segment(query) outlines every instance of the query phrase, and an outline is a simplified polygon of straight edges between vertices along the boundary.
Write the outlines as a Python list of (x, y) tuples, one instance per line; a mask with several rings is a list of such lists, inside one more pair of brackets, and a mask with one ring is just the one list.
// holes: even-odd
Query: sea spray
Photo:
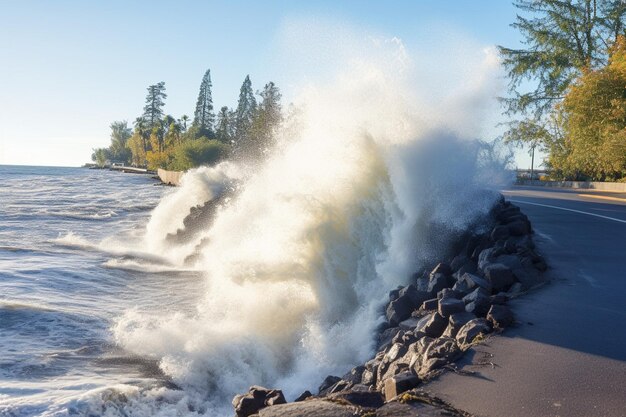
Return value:
[[(390, 289), (408, 282), (412, 273), (438, 256), (455, 234), (463, 231), (489, 209), (496, 195), (492, 190), (499, 186), (498, 167), (480, 142), (463, 140), (454, 122), (447, 126), (440, 114), (430, 116), (408, 96), (404, 75), (394, 71), (395, 50), (387, 62), (358, 61), (329, 85), (305, 88), (295, 103), (299, 111), (299, 128), (282, 135), (275, 150), (264, 164), (252, 167), (235, 163), (191, 171), (184, 177), (182, 187), (167, 197), (154, 212), (144, 244), (178, 264), (198, 250), (195, 266), (205, 273), (206, 291), (193, 314), (168, 310), (159, 315), (146, 315), (133, 310), (119, 318), (113, 330), (117, 343), (133, 353), (159, 359), (162, 370), (186, 393), (175, 400), (201, 412), (228, 414), (230, 397), (255, 383), (281, 387), (291, 399), (305, 389), (312, 389), (328, 374), (342, 373), (371, 356), (375, 329), (382, 319), (380, 309)], [(232, 180), (238, 183), (238, 192), (216, 212), (210, 224), (198, 232), (196, 240), (179, 247), (167, 241), (167, 236), (180, 228), (188, 209), (217, 197)]]

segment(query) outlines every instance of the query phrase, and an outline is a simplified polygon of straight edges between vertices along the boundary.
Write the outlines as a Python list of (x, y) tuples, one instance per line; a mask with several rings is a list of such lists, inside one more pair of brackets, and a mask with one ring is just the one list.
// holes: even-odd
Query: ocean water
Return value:
[[(116, 346), (110, 328), (116, 318), (129, 309), (147, 312), (157, 309), (164, 311), (174, 303), (179, 310), (186, 302), (193, 303), (193, 288), (202, 285), (197, 272), (173, 270), (153, 256), (148, 256), (152, 265), (163, 266), (161, 270), (149, 271), (111, 267), (111, 261), (142, 261), (141, 243), (150, 213), (169, 189), (148, 176), (78, 168), (0, 166), (0, 415), (23, 415), (62, 414), (80, 411), (80, 397), (90, 391), (121, 384), (156, 386), (165, 382), (153, 358), (138, 357)], [(171, 291), (174, 286), (182, 286), (190, 291)], [(134, 252), (122, 249), (133, 246)]]

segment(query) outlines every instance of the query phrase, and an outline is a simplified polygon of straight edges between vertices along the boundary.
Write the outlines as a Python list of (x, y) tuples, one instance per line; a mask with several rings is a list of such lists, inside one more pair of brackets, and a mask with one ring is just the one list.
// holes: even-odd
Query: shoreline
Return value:
[(252, 386), (248, 392), (235, 396), (232, 402), (237, 417), (257, 416), (262, 417), (314, 415), (319, 416), (404, 416), (431, 415), (470, 416), (467, 412), (455, 408), (424, 390), (430, 381), (449, 371), (457, 373), (475, 374), (457, 368), (456, 363), (464, 360), (468, 350), (515, 324), (515, 312), (507, 305), (509, 301), (545, 284), (547, 280), (544, 274), (547, 268), (545, 261), (536, 251), (532, 236), (533, 232), (527, 216), (516, 206), (502, 197), (487, 215), (457, 240), (455, 247), (463, 247), (454, 256), (443, 259), (434, 268), (414, 274), (411, 284), (391, 290), (384, 314), (386, 322), (373, 337), (377, 344), (376, 352), (373, 358), (349, 371), (341, 377), (330, 375), (320, 384), (316, 396), (307, 390), (291, 403), (287, 403), (281, 390)]

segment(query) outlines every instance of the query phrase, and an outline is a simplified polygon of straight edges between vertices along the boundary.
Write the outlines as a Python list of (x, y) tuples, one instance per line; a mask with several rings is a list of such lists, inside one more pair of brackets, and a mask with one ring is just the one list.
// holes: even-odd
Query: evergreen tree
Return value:
[(160, 82), (147, 88), (148, 92), (145, 103), (143, 117), (151, 130), (158, 122), (160, 122), (163, 116), (164, 99), (168, 97), (165, 92), (165, 82)]
[(232, 117), (233, 112), (229, 110), (227, 106), (223, 106), (220, 110), (217, 116), (216, 133), (216, 137), (220, 142), (225, 143), (230, 143), (233, 137), (234, 131), (234, 125)]
[(247, 75), (240, 89), (238, 104), (235, 113), (235, 142), (241, 142), (245, 140), (247, 136), (253, 120), (254, 114), (256, 110), (256, 100), (253, 91), (251, 81), (249, 75)]
[(261, 97), (261, 101), (255, 112), (251, 130), (250, 151), (254, 153), (258, 159), (274, 144), (276, 131), (280, 125), (283, 118), (281, 105), (280, 101), (282, 96), (278, 88), (272, 81), (265, 85), (263, 90), (257, 94)]
[(193, 124), (198, 130), (200, 136), (206, 136), (210, 138), (214, 137), (213, 127), (215, 120), (215, 116), (213, 112), (213, 106), (211, 88), (212, 86), (210, 74), (210, 70), (207, 70), (204, 75), (201, 84), (194, 114), (194, 119)]

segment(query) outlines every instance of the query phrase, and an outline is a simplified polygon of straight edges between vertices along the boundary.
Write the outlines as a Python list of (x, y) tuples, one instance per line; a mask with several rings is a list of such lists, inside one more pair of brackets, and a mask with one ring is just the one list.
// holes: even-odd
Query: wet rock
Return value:
[(497, 226), (493, 228), (493, 229), (490, 236), (492, 241), (494, 241), (503, 240), (508, 238), (510, 234), (509, 232), (509, 228), (506, 226)]
[(444, 288), (444, 289), (438, 292), (437, 295), (437, 299), (442, 300), (440, 299), (447, 298), (459, 298), (459, 293), (450, 288)]
[(512, 254), (504, 254), (495, 258), (494, 263), (499, 264), (505, 265), (512, 270), (524, 267), (523, 266), (519, 256)]
[(423, 302), (420, 308), (420, 310), (429, 311), (436, 310), (438, 306), (438, 298), (433, 298)]
[(430, 337), (439, 337), (443, 332), (447, 326), (448, 320), (442, 316), (438, 312), (434, 312), (423, 317), (418, 323), (415, 330), (417, 332), (422, 332), (426, 335)]
[(341, 379), (351, 384), (357, 384), (361, 382), (363, 373), (365, 370), (365, 366), (360, 365), (351, 369), (351, 371), (345, 374)]
[(400, 330), (401, 329), (406, 331), (409, 330), (413, 330), (416, 326), (419, 321), (419, 318), (415, 317), (411, 317), (399, 323)]
[(460, 254), (453, 258), (453, 259), (450, 264), (450, 268), (454, 271), (458, 271), (461, 267), (469, 262), (471, 262), (469, 258), (464, 254)]
[(493, 287), (496, 291), (508, 288), (510, 286), (515, 282), (515, 279), (512, 272), (510, 268), (502, 264), (495, 263), (487, 265), (484, 269), (484, 272), (486, 277), (491, 283)]
[(543, 280), (539, 273), (533, 268), (519, 268), (512, 271), (515, 278), (521, 284), (524, 289), (529, 289), (534, 287), (538, 285), (543, 282)]
[(457, 344), (463, 349), (467, 348), (474, 341), (478, 335), (483, 334), (487, 334), (491, 332), (491, 328), (488, 322), (483, 318), (477, 318), (470, 321), (463, 326), (461, 328), (457, 334), (456, 339)]
[(443, 334), (444, 337), (450, 337), (454, 338), (457, 334), (461, 327), (470, 321), (477, 317), (472, 313), (464, 312), (459, 312), (451, 315), (448, 319), (448, 325), (446, 329)]
[(384, 383), (384, 388), (385, 400), (388, 401), (400, 394), (415, 387), (420, 383), (419, 378), (409, 371), (398, 374), (399, 375), (386, 379)]
[(472, 290), (478, 287), (482, 288), (488, 292), (492, 292), (492, 285), (490, 281), (486, 279), (470, 273), (465, 273), (460, 279), (467, 284), (468, 289)]
[(429, 294), (418, 290), (415, 286), (411, 285), (403, 288), (398, 292), (398, 297), (389, 303), (386, 312), (387, 319), (392, 326), (396, 326), (401, 322), (409, 318), (414, 310), (421, 305), (422, 302), (429, 298)]
[(520, 219), (507, 224), (508, 229), (510, 234), (514, 236), (518, 236), (525, 235), (530, 233), (530, 227), (528, 222)]
[(451, 277), (440, 273), (437, 273), (430, 277), (428, 285), (428, 294), (435, 294), (447, 287), (451, 286)]
[(448, 297), (439, 300), (438, 309), (438, 313), (443, 317), (449, 317), (451, 314), (463, 312), (465, 311), (465, 303), (461, 300), (454, 298)]
[(491, 324), (494, 328), (501, 329), (508, 327), (514, 323), (514, 317), (513, 313), (509, 307), (502, 305), (492, 305), (488, 313), (486, 318)]
[(478, 257), (478, 268), (480, 271), (484, 271), (485, 267), (492, 263), (492, 262), (495, 257), (495, 253), (494, 248), (486, 248), (480, 252), (480, 254)]
[(327, 399), (342, 402), (346, 402), (359, 407), (372, 408), (380, 408), (384, 403), (384, 398), (381, 392), (373, 391), (360, 391), (350, 390), (352, 391), (347, 391), (330, 395)]
[(508, 299), (506, 293), (502, 292), (499, 293), (490, 297), (490, 304), (492, 304), (501, 305), (506, 303)]
[(330, 375), (326, 377), (322, 383), (318, 388), (318, 392), (321, 396), (322, 395), (327, 391), (334, 385), (342, 379), (336, 376), (334, 376)]
[(403, 330), (398, 327), (393, 327), (385, 329), (379, 336), (378, 339), (379, 342), (378, 345), (378, 350), (384, 350), (391, 345), (394, 338), (398, 333)]
[(308, 398), (313, 396), (313, 395), (310, 391), (306, 390), (295, 399), (294, 402), (300, 402), (305, 400)]
[(452, 270), (448, 264), (444, 262), (440, 263), (431, 271), (430, 276), (432, 277), (436, 275), (436, 274), (440, 274), (447, 275), (447, 276), (451, 275), (453, 271)]
[(281, 390), (268, 389), (260, 386), (252, 386), (247, 394), (239, 395), (235, 396), (232, 402), (237, 417), (247, 417), (256, 414), (265, 407), (287, 403)]
[(285, 404), (264, 408), (259, 413), (259, 417), (356, 417), (360, 415), (358, 408), (354, 406), (344, 405), (322, 399), (310, 399), (310, 400)]

